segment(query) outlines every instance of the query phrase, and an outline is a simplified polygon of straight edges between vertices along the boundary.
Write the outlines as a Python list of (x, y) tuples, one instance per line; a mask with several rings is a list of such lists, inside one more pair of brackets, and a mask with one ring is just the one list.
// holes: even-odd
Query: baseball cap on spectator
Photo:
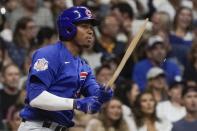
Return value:
[(150, 80), (158, 77), (161, 76), (165, 77), (165, 73), (164, 70), (158, 67), (154, 67), (152, 68), (148, 71), (146, 76), (147, 80)]
[(177, 85), (183, 85), (184, 87), (185, 83), (181, 76), (177, 75), (179, 76), (175, 76), (173, 81), (170, 83), (170, 87), (169, 88), (171, 89), (177, 87)]
[(156, 36), (151, 36), (148, 41), (147, 45), (147, 49), (152, 49), (156, 46), (155, 45), (159, 44), (163, 44), (164, 41), (162, 37), (158, 35), (154, 35)]

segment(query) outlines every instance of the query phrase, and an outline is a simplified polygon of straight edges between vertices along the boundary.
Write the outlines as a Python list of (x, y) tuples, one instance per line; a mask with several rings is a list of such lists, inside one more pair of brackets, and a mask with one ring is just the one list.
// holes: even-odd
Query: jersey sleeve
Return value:
[(87, 71), (88, 69), (88, 74), (84, 84), (82, 87), (82, 91), (81, 89), (82, 95), (87, 96), (96, 96), (100, 88), (99, 84), (98, 84), (94, 75), (90, 67), (89, 66), (88, 64), (86, 67)]
[(53, 61), (56, 59), (51, 57), (53, 56), (48, 56), (45, 52), (37, 51), (36, 51), (33, 56), (32, 61), (31, 67), (30, 67), (28, 79), (27, 86), (29, 91), (28, 92), (29, 99), (30, 101), (40, 94), (43, 91), (48, 89), (53, 82), (54, 82), (57, 70), (57, 62)]
[(35, 53), (32, 60), (32, 64), (30, 68), (30, 81), (30, 83), (32, 79), (31, 78), (36, 77), (42, 81), (48, 88), (54, 80), (55, 76), (56, 69), (57, 67), (56, 63), (51, 56), (46, 55), (48, 54), (43, 53), (40, 51), (39, 51)]

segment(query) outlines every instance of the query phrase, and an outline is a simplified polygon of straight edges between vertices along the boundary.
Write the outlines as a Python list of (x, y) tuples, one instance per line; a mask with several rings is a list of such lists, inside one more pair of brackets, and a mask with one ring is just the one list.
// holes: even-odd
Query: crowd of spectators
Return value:
[(106, 84), (109, 81), (121, 60), (127, 48), (146, 18), (149, 18), (149, 22), (144, 33), (132, 55), (129, 58), (122, 71), (113, 86), (115, 93), (113, 99), (103, 105), (102, 109), (98, 114), (88, 115), (77, 111), (74, 120), (76, 124), (70, 131), (171, 131), (197, 131), (197, 0), (1, 0), (0, 3), (0, 131), (16, 131), (21, 121), (19, 113), (24, 105), (26, 91), (25, 86), (32, 55), (36, 49), (52, 44), (59, 39), (56, 29), (56, 18), (61, 11), (75, 5), (83, 5), (89, 7), (99, 21), (99, 26), (95, 28), (95, 43), (93, 48), (81, 51), (81, 55), (94, 70), (97, 81), (102, 84)]

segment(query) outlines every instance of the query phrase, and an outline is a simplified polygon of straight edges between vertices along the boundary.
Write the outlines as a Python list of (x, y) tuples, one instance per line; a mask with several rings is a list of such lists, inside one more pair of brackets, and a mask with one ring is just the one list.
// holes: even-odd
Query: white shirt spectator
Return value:
[[(156, 131), (171, 131), (172, 127), (172, 124), (170, 122), (166, 121), (162, 121), (158, 122), (155, 122)], [(144, 126), (139, 128), (137, 131), (148, 131), (146, 124), (145, 126), (144, 124)]]
[[(174, 17), (176, 13), (176, 11), (172, 4), (167, 0), (153, 0), (153, 4), (157, 11), (163, 11), (169, 14), (170, 16), (171, 21), (175, 20), (174, 19)], [(193, 6), (192, 2), (188, 0), (180, 0), (181, 2), (181, 6), (188, 7), (188, 8), (192, 8)]]
[(171, 20), (172, 22), (176, 13), (176, 11), (172, 5), (168, 0), (153, 0), (153, 4), (157, 11), (163, 11), (169, 14)]
[(169, 101), (166, 101), (158, 103), (156, 110), (157, 108), (157, 115), (160, 119), (165, 120), (167, 120), (171, 122), (175, 122), (179, 120), (185, 116), (186, 115), (186, 111), (184, 107), (183, 106), (179, 107), (174, 105)]
[(123, 116), (125, 120), (128, 125), (130, 131), (137, 131), (136, 125), (134, 120), (132, 111), (131, 110), (128, 106), (124, 105), (122, 107), (123, 112)]
[[(131, 131), (147, 131), (147, 126), (145, 125), (141, 127), (138, 129), (137, 128), (136, 124), (133, 117), (134, 117), (132, 112), (130, 108), (125, 105), (122, 106), (123, 112), (123, 116), (127, 123), (128, 123), (129, 129)], [(158, 122), (155, 122), (155, 126), (157, 131), (171, 131), (172, 125), (169, 121), (163, 120), (162, 120)]]

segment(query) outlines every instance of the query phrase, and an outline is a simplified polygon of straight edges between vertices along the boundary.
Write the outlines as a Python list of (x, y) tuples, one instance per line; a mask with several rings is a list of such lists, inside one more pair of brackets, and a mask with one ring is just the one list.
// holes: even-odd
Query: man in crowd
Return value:
[(167, 91), (168, 87), (166, 80), (166, 76), (164, 70), (158, 67), (152, 67), (147, 73), (147, 86), (146, 88), (151, 91), (157, 103), (158, 102), (163, 101), (168, 99)]
[(145, 88), (147, 83), (146, 76), (147, 73), (150, 68), (155, 67), (159, 67), (163, 69), (166, 75), (166, 78), (168, 83), (172, 82), (175, 76), (180, 76), (180, 70), (176, 64), (166, 59), (167, 53), (166, 48), (165, 50), (164, 43), (165, 45), (163, 38), (158, 35), (157, 35), (149, 38), (146, 48), (146, 50), (147, 58), (135, 64), (134, 69), (132, 74), (133, 78), (133, 79), (139, 86), (141, 91), (143, 91)]
[(182, 100), (181, 95), (182, 91), (185, 87), (185, 85), (181, 77), (180, 76), (176, 76), (174, 79), (173, 83), (170, 84), (168, 92), (169, 98), (169, 100), (161, 102), (160, 101), (157, 105), (157, 114), (160, 119), (167, 120), (170, 122), (175, 122), (181, 119), (186, 115), (186, 111), (184, 106), (182, 104)]
[(197, 129), (197, 87), (195, 86), (189, 86), (185, 88), (184, 87), (182, 94), (183, 103), (185, 107), (187, 112), (186, 116), (182, 119), (178, 121), (175, 123), (174, 124), (172, 131), (196, 131)]
[(19, 91), (18, 86), (20, 78), (20, 71), (18, 67), (16, 65), (12, 64), (10, 64), (6, 65), (3, 69), (2, 76), (3, 74), (3, 88), (4, 89), (0, 90), (0, 102), (1, 100), (0, 104), (2, 105), (0, 105), (3, 117), (4, 120), (6, 117), (7, 112), (9, 107), (14, 104), (15, 104), (16, 101), (19, 95)]

